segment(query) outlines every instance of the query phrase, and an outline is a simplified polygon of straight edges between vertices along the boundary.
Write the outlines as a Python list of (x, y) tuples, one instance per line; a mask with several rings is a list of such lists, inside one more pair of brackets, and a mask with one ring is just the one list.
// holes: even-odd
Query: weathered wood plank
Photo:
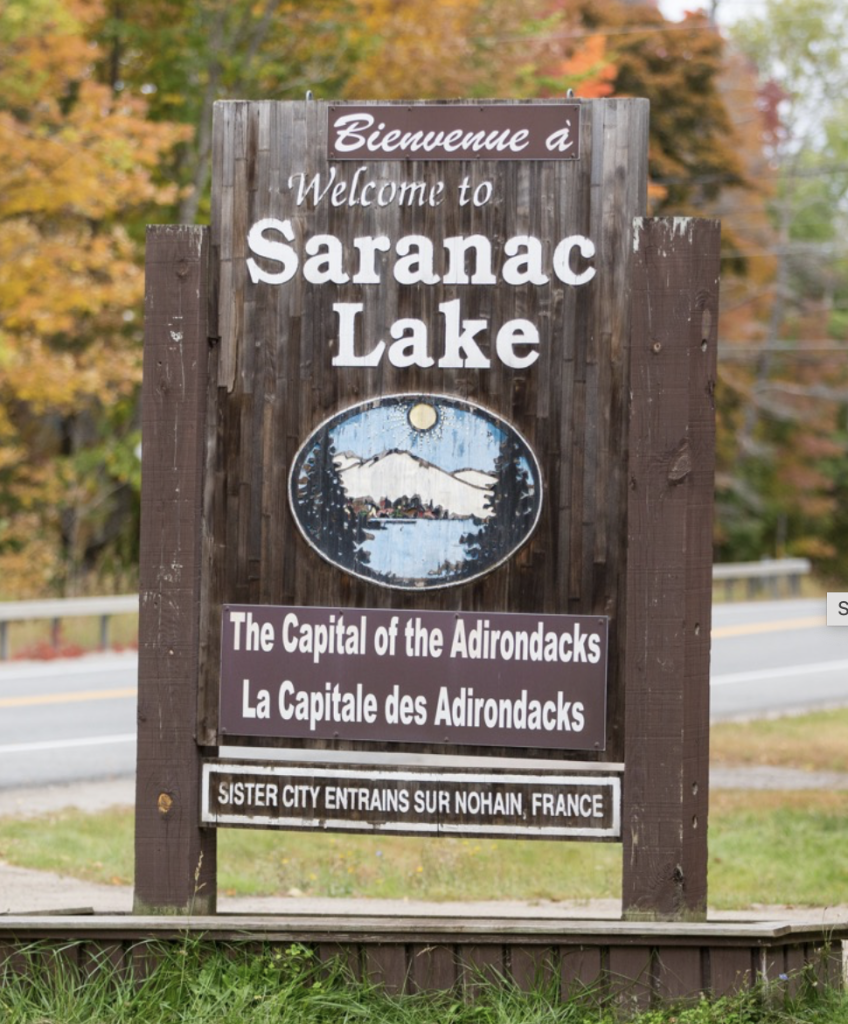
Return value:
[(705, 823), (708, 775), (709, 628), (710, 549), (714, 454), (712, 443), (720, 228), (716, 222), (667, 220), (639, 221), (634, 227), (631, 382), (626, 669), (623, 904), (625, 916), (705, 918), (707, 852)]
[(552, 947), (511, 945), (509, 949), (510, 969), (510, 976), (515, 985), (523, 991), (528, 991), (548, 988), (553, 978), (559, 974), (559, 962), (555, 951)]
[(368, 981), (382, 987), (390, 994), (399, 994), (406, 991), (409, 979), (410, 970), (406, 946), (397, 944), (370, 944), (364, 947), (365, 975)]
[(127, 976), (130, 967), (125, 946), (122, 942), (108, 941), (85, 941), (80, 951), (80, 967), (84, 975), (88, 977), (92, 976), (103, 970), (107, 970), (121, 979)]
[(642, 1012), (649, 1008), (651, 1002), (653, 981), (652, 976), (653, 965), (651, 948), (644, 946), (620, 946), (612, 943), (609, 949), (608, 981), (610, 998), (629, 1014)]
[(563, 1000), (588, 997), (599, 1001), (605, 993), (607, 980), (604, 975), (604, 967), (601, 954), (607, 952), (603, 946), (588, 945), (569, 945), (560, 947), (560, 962), (561, 996)]
[(155, 227), (148, 231), (146, 274), (144, 375), (142, 402), (142, 519), (140, 549), (139, 661), (135, 865), (135, 912), (214, 913), (216, 894), (216, 837), (212, 831), (200, 829), (200, 751), (196, 745), (201, 561), (200, 520), (202, 506), (208, 358), (207, 321), (208, 229), (183, 227)]
[(751, 947), (735, 946), (712, 946), (710, 950), (710, 989), (714, 997), (720, 997), (748, 989), (753, 984), (754, 972)]
[(363, 978), (362, 957), (362, 950), (358, 945), (338, 942), (317, 942), (315, 948), (316, 954), (319, 961), (329, 966), (339, 966), (346, 976), (355, 981), (359, 981)]
[(415, 991), (447, 991), (455, 989), (458, 983), (458, 956), (453, 946), (438, 944), (412, 944), (410, 948), (410, 969), (411, 985)]
[(660, 946), (657, 950), (654, 971), (657, 997), (665, 1002), (697, 998), (705, 988), (702, 968), (703, 950), (698, 947)]
[(504, 944), (491, 942), (463, 946), (460, 950), (462, 983), (467, 996), (472, 999), (486, 984), (501, 983), (506, 976), (506, 966), (504, 960)]
[(805, 949), (803, 944), (784, 947), (784, 972), (786, 976), (786, 982), (787, 992), (791, 998), (798, 997), (804, 986), (804, 969), (806, 964)]

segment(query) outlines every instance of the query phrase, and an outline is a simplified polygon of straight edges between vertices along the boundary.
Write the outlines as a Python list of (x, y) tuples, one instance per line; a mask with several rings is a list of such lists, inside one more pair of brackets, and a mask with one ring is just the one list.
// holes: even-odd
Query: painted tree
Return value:
[[(356, 573), (368, 574), (369, 553), (362, 549), (367, 537), (366, 530), (367, 512), (354, 510), (352, 499), (348, 497), (335, 461), (336, 452), (330, 431), (323, 430), (309, 451), (305, 452), (297, 471), (294, 489), (294, 496), (298, 521), (313, 544), (336, 563)], [(368, 529), (379, 529), (379, 524), (370, 523)]]
[(92, 79), (92, 60), (97, 55), (85, 33), (101, 12), (96, 0), (6, 0), (0, 4), (0, 577), (7, 595), (57, 588), (75, 589), (85, 569), (123, 543), (123, 560), (131, 562), (134, 537), (132, 509), (138, 487), (137, 430), (133, 405), (140, 378), (139, 305), (143, 285), (136, 244), (129, 231), (140, 212), (174, 199), (174, 191), (155, 186), (152, 173), (166, 152), (182, 137), (180, 129), (148, 121), (143, 101), (118, 96)]
[(514, 436), (510, 435), (503, 438), (491, 473), (495, 479), (485, 505), (490, 514), (486, 520), (474, 520), (480, 529), (462, 539), (466, 552), (466, 559), (457, 576), (476, 575), (482, 566), (488, 568), (496, 564), (530, 535), (531, 528), (539, 512), (541, 497), (537, 482), (533, 480), (527, 460), (525, 446)]

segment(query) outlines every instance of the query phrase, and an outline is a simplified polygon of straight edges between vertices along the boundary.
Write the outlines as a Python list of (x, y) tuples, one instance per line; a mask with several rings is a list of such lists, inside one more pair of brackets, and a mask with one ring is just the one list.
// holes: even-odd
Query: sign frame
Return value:
[[(463, 160), (497, 159), (502, 160), (578, 160), (580, 155), (580, 103), (536, 103), (492, 103), (464, 104), (402, 103), (329, 105), (327, 148), (329, 157), (334, 160)], [(337, 128), (342, 121), (346, 122), (341, 133)]]
[(219, 705), (219, 742), (232, 744), (246, 738), (264, 741), (361, 741), (364, 745), (401, 743), (413, 749), (446, 743), (468, 747), (541, 748), (557, 756), (562, 750), (602, 752), (606, 744), (608, 618), (595, 616), (387, 610), (226, 604), (222, 610), (222, 651)]
[[(517, 421), (544, 468), (549, 502), (529, 543), (490, 575), (437, 595), (381, 594), (376, 602), (367, 583), (314, 567), (307, 544), (283, 545), (271, 526), (296, 447), (332, 409), (361, 397), (374, 382), (396, 394), (395, 368), (344, 364), (344, 371), (307, 359), (296, 332), (279, 351), (250, 342), (257, 327), (272, 339), (278, 326), (315, 316), (317, 292), (310, 286), (257, 303), (248, 298), (247, 196), (280, 194), (280, 166), (262, 162), (279, 130), (302, 142), (321, 137), (322, 104), (223, 103), (217, 106), (214, 136), (216, 193), (212, 228), (152, 228), (148, 235), (145, 339), (135, 911), (215, 913), (215, 829), (200, 827), (200, 759), (217, 751), (218, 626), (222, 602), (300, 605), (307, 586), (314, 604), (351, 606), (493, 608), (610, 615), (609, 745), (604, 755), (583, 755), (589, 772), (622, 762), (623, 913), (628, 917), (697, 919), (705, 914), (711, 552), (719, 246), (718, 224), (684, 218), (644, 220), (647, 168), (647, 102), (639, 100), (580, 101), (581, 157), (575, 161), (503, 161), (500, 194), (485, 187), (493, 161), (442, 161), (446, 184), (468, 186), (469, 204), (462, 217), (480, 218), (479, 233), (488, 231), (495, 214), (518, 217), (560, 195), (562, 213), (596, 245), (598, 274), (589, 288), (567, 290), (554, 306), (566, 319), (555, 361), (541, 349), (539, 371), (492, 360), (485, 378), (469, 366), (450, 370), (450, 381), (437, 390), (419, 367), (409, 373), (409, 391), (461, 394)], [(320, 216), (330, 233), (342, 222), (359, 167), (339, 168)], [(487, 315), (518, 313), (507, 287), (487, 292)], [(269, 430), (276, 408), (294, 412), (291, 430)], [(427, 309), (448, 326), (453, 308), (430, 300)], [(383, 162), (420, 175), (422, 160)], [(480, 753), (443, 745), (432, 753)], [(533, 291), (531, 315), (547, 309)], [(519, 237), (511, 223), (502, 237)]]

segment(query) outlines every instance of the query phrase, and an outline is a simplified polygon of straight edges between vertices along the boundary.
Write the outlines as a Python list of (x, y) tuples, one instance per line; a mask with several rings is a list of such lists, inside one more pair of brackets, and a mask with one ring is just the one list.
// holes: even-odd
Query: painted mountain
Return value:
[(408, 452), (394, 449), (368, 459), (361, 459), (351, 453), (346, 453), (334, 459), (344, 489), (350, 501), (367, 502), (378, 509), (387, 502), (393, 504), (403, 498), (417, 498), (421, 505), (440, 509), (445, 518), (464, 519), (475, 517), (484, 521), (493, 514), (489, 504), (497, 477), (477, 470), (465, 469), (450, 473)]

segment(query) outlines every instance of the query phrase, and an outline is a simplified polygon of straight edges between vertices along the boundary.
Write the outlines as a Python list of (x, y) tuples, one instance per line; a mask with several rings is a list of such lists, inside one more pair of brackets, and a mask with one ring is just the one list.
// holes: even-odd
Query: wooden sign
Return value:
[[(353, 780), (378, 818), (394, 799), (393, 828), (407, 826), (420, 798), (425, 828), (469, 824), (453, 816), (478, 807), (477, 823), (507, 829), (561, 828), (558, 838), (577, 838), (596, 808), (592, 779), (621, 777), (620, 827), (613, 827), (617, 799), (600, 795), (602, 838), (623, 842), (623, 902), (626, 915), (696, 917), (705, 915), (711, 552), (719, 228), (708, 221), (646, 219), (648, 102), (617, 99), (536, 103), (411, 103), (223, 102), (214, 111), (212, 227), (151, 229), (148, 246), (144, 377), (136, 909), (215, 911), (215, 831), (250, 794), (249, 820), (286, 828), (285, 786), (315, 785), (323, 799), (297, 820), (368, 829), (389, 825), (328, 803)], [(396, 778), (386, 786), (338, 772), (374, 773), (366, 753), (379, 751), (545, 758), (559, 774), (567, 822), (544, 781), (505, 783), (502, 778)], [(359, 767), (269, 767), (271, 753), (226, 769), (207, 759), (223, 743), (268, 748), (357, 750)], [(321, 625), (346, 647), (337, 663), (318, 645)]]
[(223, 612), (220, 716), (222, 735), (431, 744), (450, 743), (602, 751), (605, 746), (607, 619), (579, 616), (339, 609), (225, 605)]
[(273, 763), (209, 760), (203, 764), (203, 798), (201, 820), (205, 825), (303, 830), (490, 838), (617, 840), (621, 834), (620, 774), (600, 774), (502, 770), (484, 772), (464, 770)]
[[(647, 102), (623, 101), (528, 104), (355, 104), (228, 102), (215, 105), (212, 240), (219, 279), (214, 488), (204, 516), (205, 559), (214, 567), (204, 588), (200, 739), (212, 746), (225, 736), (217, 698), (223, 605), (344, 608), (594, 616), (608, 621), (606, 716), (586, 736), (560, 734), (558, 748), (528, 738), (515, 754), (621, 761), (623, 753), (620, 608), (625, 562), (627, 342), (632, 219), (646, 211)], [(446, 730), (440, 736), (387, 738), (390, 749), (480, 752), (504, 749), (503, 737)], [(480, 144), (472, 159), (457, 158), (463, 147)], [(507, 688), (520, 694), (518, 672)]]
[(577, 104), (535, 104), (514, 105), (471, 104), (457, 105), (433, 104), (387, 104), (358, 107), (347, 104), (329, 107), (328, 152), (332, 159), (367, 160), (416, 159), (439, 160), (478, 160), (577, 159), (580, 154), (579, 138), (580, 108)]

